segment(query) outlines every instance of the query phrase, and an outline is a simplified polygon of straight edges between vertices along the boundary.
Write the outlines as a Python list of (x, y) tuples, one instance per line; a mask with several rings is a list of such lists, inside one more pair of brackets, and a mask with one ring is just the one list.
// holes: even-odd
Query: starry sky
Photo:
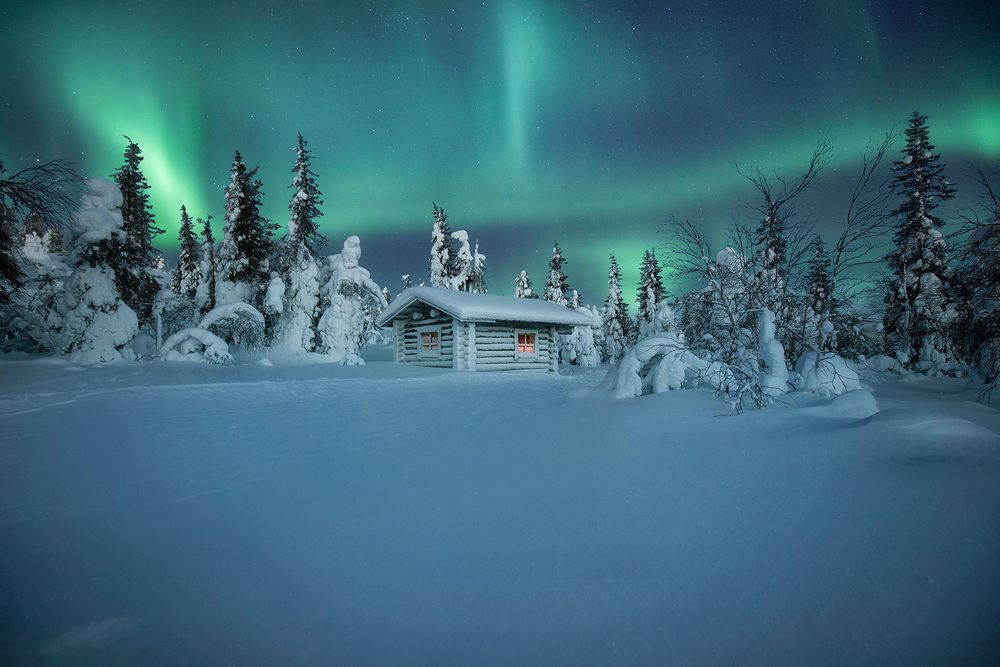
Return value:
[(0, 152), (9, 170), (56, 157), (72, 158), (88, 176), (107, 176), (119, 165), (127, 133), (142, 147), (157, 223), (168, 231), (156, 244), (173, 258), (181, 203), (195, 216), (223, 215), (223, 191), (234, 148), (261, 171), (267, 216), (285, 225), (296, 133), (302, 131), (314, 152), (314, 167), (326, 200), (321, 226), (334, 253), (348, 234), (362, 237), (364, 265), (395, 294), (403, 272), (424, 280), (428, 266), (432, 200), (446, 208), (453, 229), (467, 229), (487, 256), (491, 292), (511, 294), (513, 274), (524, 268), (540, 288), (554, 239), (563, 247), (570, 281), (592, 303), (605, 298), (608, 252), (619, 256), (628, 292), (634, 288), (643, 249), (664, 244), (663, 224), (671, 215), (696, 221), (721, 245), (724, 229), (734, 220), (753, 224), (754, 189), (736, 173), (736, 163), (794, 176), (823, 135), (835, 144), (830, 162), (818, 184), (797, 206), (799, 216), (830, 237), (844, 216), (848, 188), (865, 146), (918, 110), (930, 117), (931, 135), (961, 193), (952, 210), (973, 205), (978, 195), (970, 164), (992, 169), (1000, 156), (1000, 11), (987, 2), (928, 3), (851, 0), (804, 2), (562, 2), (558, 0), (361, 2), (5, 1), (0, 6)]

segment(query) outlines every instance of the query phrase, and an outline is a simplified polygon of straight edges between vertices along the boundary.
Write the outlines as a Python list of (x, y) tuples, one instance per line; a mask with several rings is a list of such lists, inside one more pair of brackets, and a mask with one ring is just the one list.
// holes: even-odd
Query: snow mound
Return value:
[(827, 404), (803, 409), (802, 412), (816, 417), (864, 419), (880, 412), (877, 403), (872, 393), (862, 389), (855, 389), (839, 395)]
[(915, 422), (905, 425), (905, 429), (919, 432), (922, 436), (937, 437), (946, 439), (957, 438), (980, 438), (1000, 440), (1000, 435), (985, 427), (965, 419), (955, 418), (934, 418)]
[(802, 355), (796, 364), (796, 372), (800, 377), (797, 388), (801, 391), (814, 393), (826, 397), (833, 397), (862, 388), (857, 372), (851, 368), (846, 360), (834, 353), (819, 353), (815, 351), (809, 351)]
[(220, 365), (229, 365), (235, 363), (227, 343), (216, 335), (204, 329), (192, 327), (184, 329), (170, 336), (163, 345), (161, 351), (161, 358), (166, 361), (186, 361), (201, 362)]
[(903, 368), (899, 361), (894, 358), (883, 354), (868, 357), (864, 363), (872, 370), (878, 372), (901, 372)]

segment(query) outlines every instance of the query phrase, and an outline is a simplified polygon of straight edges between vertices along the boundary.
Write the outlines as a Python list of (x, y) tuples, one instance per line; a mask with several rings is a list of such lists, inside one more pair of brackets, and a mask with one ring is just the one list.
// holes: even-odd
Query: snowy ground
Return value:
[(355, 368), (333, 366), (215, 367), (156, 362), (85, 369), (53, 361), (0, 361), (0, 664), (118, 665), (325, 664), (353, 665), (988, 664), (1000, 659), (1000, 412), (974, 403), (958, 382), (885, 382), (874, 387), (881, 413), (866, 419), (825, 418), (793, 406), (728, 418), (725, 406), (705, 392), (675, 392), (626, 401), (587, 391), (602, 375), (464, 374), (375, 363)]

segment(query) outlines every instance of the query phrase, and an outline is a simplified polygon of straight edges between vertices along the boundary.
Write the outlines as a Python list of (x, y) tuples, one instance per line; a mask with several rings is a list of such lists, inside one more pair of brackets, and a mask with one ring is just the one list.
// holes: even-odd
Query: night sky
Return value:
[(366, 267), (395, 293), (402, 273), (426, 278), (433, 200), (446, 207), (453, 229), (466, 228), (487, 256), (491, 292), (511, 294), (513, 274), (525, 268), (540, 288), (554, 238), (568, 257), (567, 274), (590, 303), (604, 300), (608, 252), (618, 255), (631, 291), (643, 249), (664, 243), (661, 225), (671, 214), (704, 224), (718, 241), (733, 218), (750, 223), (754, 191), (735, 171), (735, 162), (792, 174), (804, 164), (822, 134), (834, 142), (833, 158), (818, 187), (797, 207), (800, 215), (830, 235), (845, 213), (845, 192), (864, 146), (918, 110), (928, 115), (933, 139), (961, 193), (950, 211), (974, 204), (978, 195), (969, 164), (994, 168), (1000, 155), (1000, 23), (994, 3), (830, 2), (585, 3), (552, 1), (347, 3), (177, 2), (6, 2), (0, 10), (0, 153), (10, 170), (55, 157), (72, 158), (90, 176), (107, 176), (119, 165), (127, 134), (141, 145), (158, 224), (168, 230), (156, 243), (171, 257), (176, 253), (177, 210), (183, 202), (193, 215), (222, 217), (224, 188), (234, 148), (262, 170), (266, 215), (285, 225), (296, 132), (308, 139), (326, 202), (321, 227), (335, 253), (345, 235), (361, 235)]

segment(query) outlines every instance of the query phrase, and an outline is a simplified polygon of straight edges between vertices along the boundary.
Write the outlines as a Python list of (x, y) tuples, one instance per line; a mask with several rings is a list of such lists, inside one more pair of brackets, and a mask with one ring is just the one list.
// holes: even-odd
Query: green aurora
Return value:
[(458, 3), (410, 2), (288, 8), (257, 3), (6, 3), (0, 13), (4, 67), (0, 154), (11, 169), (54, 157), (74, 158), (88, 175), (106, 177), (119, 165), (127, 134), (142, 147), (157, 223), (168, 232), (156, 242), (169, 256), (175, 251), (181, 203), (194, 215), (221, 217), (223, 188), (234, 148), (262, 170), (266, 215), (281, 224), (286, 218), (295, 134), (301, 131), (309, 142), (326, 201), (321, 227), (335, 253), (343, 236), (360, 234), (375, 279), (397, 292), (402, 272), (420, 280), (426, 272), (431, 200), (446, 206), (453, 228), (466, 228), (488, 256), (491, 291), (510, 294), (512, 276), (524, 267), (540, 287), (553, 238), (569, 257), (568, 274), (590, 303), (603, 300), (608, 252), (618, 255), (628, 285), (635, 284), (642, 251), (663, 243), (662, 224), (671, 214), (703, 223), (718, 241), (734, 216), (751, 223), (752, 188), (736, 173), (736, 162), (794, 175), (823, 135), (836, 145), (820, 187), (801, 203), (800, 212), (822, 232), (832, 232), (846, 205), (844, 194), (865, 147), (918, 109), (930, 116), (932, 135), (964, 197), (955, 207), (973, 205), (977, 193), (967, 170), (971, 162), (990, 168), (1000, 156), (1000, 55), (994, 40), (996, 17), (978, 5), (906, 15), (903, 4), (854, 1), (729, 8), (535, 2)]

